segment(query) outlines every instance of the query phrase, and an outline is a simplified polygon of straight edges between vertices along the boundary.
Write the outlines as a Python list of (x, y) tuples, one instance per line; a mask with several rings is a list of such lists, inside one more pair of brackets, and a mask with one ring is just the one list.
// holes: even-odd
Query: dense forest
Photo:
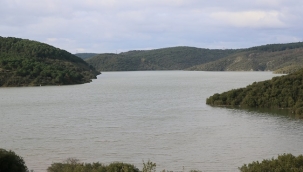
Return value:
[(102, 54), (86, 53), (77, 55), (83, 58), (91, 65), (95, 67), (99, 71), (126, 71), (149, 70), (186, 70), (209, 71), (274, 71), (277, 73), (289, 73), (299, 70), (303, 64), (303, 45), (302, 41), (297, 43), (279, 44), (272, 44), (243, 49), (214, 50), (208, 49), (189, 47), (175, 47), (150, 50), (136, 50), (117, 54), (109, 53)]
[(276, 108), (291, 109), (299, 118), (303, 118), (303, 69), (290, 74), (274, 78), (270, 80), (260, 82), (256, 82), (244, 88), (235, 89), (219, 94), (217, 93), (212, 96), (206, 99), (206, 103), (210, 105), (221, 106), (233, 106), (265, 108)]
[(57, 85), (80, 84), (89, 82), (99, 74), (93, 67), (88, 65), (84, 60), (68, 52), (43, 43), (24, 39), (9, 37), (8, 38), (0, 37), (0, 86), (26, 86), (49, 85)]
[(209, 62), (214, 61), (227, 56), (238, 51), (239, 50), (214, 50), (198, 48), (190, 47), (172, 47), (170, 48), (166, 48), (151, 50), (138, 50), (132, 51), (116, 54), (100, 54), (86, 60), (89, 64), (96, 68), (99, 71), (126, 71), (149, 70), (183, 70), (192, 66)]

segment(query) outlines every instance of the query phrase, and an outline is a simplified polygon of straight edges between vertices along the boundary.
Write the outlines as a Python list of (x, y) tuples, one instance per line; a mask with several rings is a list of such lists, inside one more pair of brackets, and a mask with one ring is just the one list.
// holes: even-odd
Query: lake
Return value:
[(37, 172), (44, 171), (54, 162), (61, 162), (71, 157), (76, 158), (83, 162), (101, 162), (106, 164), (117, 161), (133, 164), (141, 169), (143, 160), (157, 163), (157, 170), (189, 171), (193, 169), (207, 171), (237, 171), (238, 167), (256, 160), (269, 159), (283, 153), (290, 153), (298, 155), (303, 153), (303, 122), (282, 114), (270, 112), (211, 107), (205, 104), (206, 98), (214, 94), (232, 89), (246, 86), (255, 81), (263, 81), (279, 75), (268, 72), (213, 72), (191, 71), (138, 71), (134, 72), (104, 72), (89, 84), (66, 86), (54, 86), (7, 88), (0, 88), (0, 147), (8, 150), (12, 150), (23, 157), (29, 169)]

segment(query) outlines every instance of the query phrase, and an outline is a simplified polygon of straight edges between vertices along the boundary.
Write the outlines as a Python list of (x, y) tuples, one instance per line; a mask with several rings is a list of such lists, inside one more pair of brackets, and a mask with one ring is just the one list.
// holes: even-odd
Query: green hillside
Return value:
[[(290, 73), (302, 68), (303, 64), (303, 45), (302, 41), (297, 43), (263, 45), (245, 49), (223, 50), (217, 50), (189, 47), (175, 47), (150, 50), (137, 50), (116, 54), (101, 54), (93, 56), (87, 53), (87, 62), (99, 71), (126, 71), (149, 70), (187, 70), (210, 71), (274, 71), (278, 73)], [(83, 56), (80, 53), (79, 56)]]
[(8, 37), (9, 38), (0, 37), (0, 86), (24, 86), (47, 85), (57, 85), (80, 84), (89, 82), (99, 74), (93, 67), (91, 67), (84, 61), (80, 58), (75, 56), (68, 52), (43, 43), (24, 39)]
[(85, 59), (90, 58), (99, 54), (96, 53), (78, 53), (74, 54), (74, 55), (83, 59)]
[(275, 44), (267, 45), (245, 49), (244, 49), (239, 52), (230, 55), (224, 58), (219, 59), (219, 60), (203, 64), (194, 66), (188, 69), (189, 70), (214, 71), (274, 71), (277, 73), (290, 73), (302, 68), (303, 66), (303, 43), (299, 42), (300, 43), (279, 44)]
[(270, 80), (260, 82), (256, 82), (250, 85), (245, 88), (236, 89), (219, 94), (217, 93), (212, 96), (206, 99), (206, 103), (210, 105), (221, 106), (236, 106), (258, 108), (277, 108), (290, 109), (297, 115), (302, 118), (303, 116), (303, 69), (302, 69), (293, 73), (279, 77), (275, 77)]
[(117, 54), (100, 54), (86, 60), (89, 64), (96, 68), (99, 71), (126, 71), (149, 70), (182, 70), (191, 67), (195, 65), (209, 62), (214, 61), (227, 56), (238, 51), (239, 50), (214, 50), (198, 48), (190, 47), (172, 47), (170, 48), (166, 48), (151, 50), (143, 50), (131, 51), (123, 53)]

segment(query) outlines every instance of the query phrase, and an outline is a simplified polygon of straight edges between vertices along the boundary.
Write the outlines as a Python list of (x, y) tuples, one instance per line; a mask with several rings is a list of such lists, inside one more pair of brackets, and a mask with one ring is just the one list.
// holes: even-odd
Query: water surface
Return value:
[(276, 115), (272, 113), (234, 109), (212, 107), (205, 104), (206, 97), (235, 88), (243, 87), (255, 81), (265, 80), (277, 76), (269, 72), (209, 72), (187, 71), (145, 71), (143, 72), (104, 72), (90, 84), (67, 86), (0, 88), (0, 139), (0, 147), (12, 150), (24, 158), (28, 167), (36, 172), (45, 171), (52, 162), (60, 162), (71, 157), (77, 158), (84, 162), (97, 162), (108, 163), (116, 161), (120, 161), (133, 164), (140, 168), (143, 161), (150, 160), (157, 163), (157, 172), (164, 169), (178, 171), (196, 169), (206, 171), (237, 171), (237, 167), (252, 161), (275, 157), (281, 153), (303, 154), (303, 122), (284, 115)]

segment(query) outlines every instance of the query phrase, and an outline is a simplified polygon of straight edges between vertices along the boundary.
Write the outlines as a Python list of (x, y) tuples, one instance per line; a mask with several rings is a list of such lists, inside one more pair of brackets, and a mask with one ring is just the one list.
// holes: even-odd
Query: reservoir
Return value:
[(190, 170), (213, 171), (235, 171), (245, 163), (271, 158), (284, 153), (291, 153), (296, 156), (303, 153), (303, 122), (277, 112), (223, 108), (209, 106), (205, 104), (207, 98), (214, 94), (246, 86), (256, 81), (263, 81), (279, 75), (268, 72), (213, 72), (191, 71), (137, 71), (135, 72), (104, 72), (90, 83), (81, 85), (4, 88), (0, 88), (0, 148), (11, 150), (23, 157), (28, 168), (37, 172), (44, 172), (53, 162), (61, 162), (69, 158), (76, 158), (83, 162), (99, 162), (107, 164), (116, 161), (134, 164), (141, 170), (143, 161), (151, 161), (157, 163), (157, 171), (167, 170), (174, 171)]

